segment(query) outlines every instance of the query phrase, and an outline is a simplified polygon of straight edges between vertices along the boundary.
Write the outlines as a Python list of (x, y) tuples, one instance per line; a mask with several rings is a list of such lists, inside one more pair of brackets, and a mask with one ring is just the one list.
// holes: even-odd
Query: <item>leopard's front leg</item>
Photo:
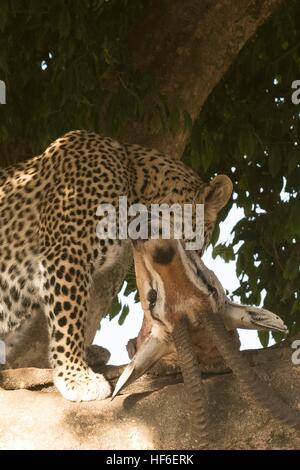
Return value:
[(107, 398), (111, 393), (110, 385), (103, 375), (96, 374), (87, 366), (84, 356), (84, 335), (87, 313), (87, 307), (90, 288), (90, 274), (88, 268), (83, 267), (83, 262), (77, 263), (76, 255), (64, 253), (47, 256), (43, 263), (45, 312), (48, 320), (50, 343), (49, 351), (51, 364), (54, 370), (54, 383), (63, 396), (67, 399), (73, 401), (82, 401), (99, 400)]

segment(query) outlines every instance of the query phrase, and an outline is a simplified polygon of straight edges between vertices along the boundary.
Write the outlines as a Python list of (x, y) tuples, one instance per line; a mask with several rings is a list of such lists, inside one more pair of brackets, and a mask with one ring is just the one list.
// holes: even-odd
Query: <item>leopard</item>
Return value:
[(204, 247), (209, 242), (218, 214), (227, 202), (232, 190), (231, 180), (224, 175), (217, 176), (210, 182), (204, 183), (198, 173), (184, 163), (153, 149), (136, 144), (124, 143), (89, 130), (75, 130), (67, 133), (55, 140), (39, 155), (0, 170), (0, 338), (4, 338), (13, 331), (18, 331), (35, 316), (42, 315), (46, 316), (49, 339), (49, 362), (53, 371), (53, 383), (64, 398), (71, 401), (86, 401), (106, 399), (111, 393), (111, 386), (102, 374), (93, 372), (87, 363), (85, 353), (87, 345), (85, 335), (91, 290), (96, 274), (111, 269), (129, 247), (131, 240), (110, 237), (98, 239), (97, 230), (98, 218), (96, 214), (100, 203), (110, 204), (118, 210), (119, 197), (126, 195), (129, 204), (141, 203), (147, 206), (162, 201), (172, 203), (202, 202), (205, 208), (205, 234)]

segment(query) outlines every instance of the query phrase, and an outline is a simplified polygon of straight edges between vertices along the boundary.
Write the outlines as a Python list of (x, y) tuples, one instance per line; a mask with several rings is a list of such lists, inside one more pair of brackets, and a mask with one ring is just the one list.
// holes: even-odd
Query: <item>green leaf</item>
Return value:
[(122, 308), (122, 305), (117, 295), (113, 298), (113, 300), (108, 313), (109, 319), (110, 321), (117, 316), (120, 312)]
[(270, 338), (270, 332), (268, 331), (258, 331), (258, 336), (261, 343), (264, 348), (268, 347), (269, 342)]
[(244, 263), (243, 254), (242, 253), (238, 253), (236, 267), (236, 274), (239, 278), (244, 271), (245, 265), (244, 267)]
[(211, 237), (210, 242), (213, 245), (211, 246), (215, 246), (218, 241), (220, 234), (220, 226), (217, 224), (216, 224)]
[(121, 314), (118, 320), (119, 325), (123, 325), (123, 323), (124, 323), (127, 316), (129, 312), (129, 308), (128, 305), (125, 305), (122, 310)]
[(215, 258), (218, 256), (222, 257), (226, 263), (230, 261), (236, 260), (235, 259), (235, 255), (232, 246), (227, 246), (224, 244), (219, 244), (213, 248), (212, 256)]

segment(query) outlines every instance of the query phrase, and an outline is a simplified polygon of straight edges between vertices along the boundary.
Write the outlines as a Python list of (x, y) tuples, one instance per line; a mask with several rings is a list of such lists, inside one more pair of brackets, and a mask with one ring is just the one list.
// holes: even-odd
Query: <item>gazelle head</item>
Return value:
[(148, 331), (144, 332), (146, 337), (133, 359), (120, 378), (114, 392), (114, 396), (127, 384), (132, 382), (144, 373), (163, 356), (173, 350), (173, 331), (183, 318), (187, 319), (191, 330), (196, 329), (201, 323), (201, 315), (217, 314), (228, 331), (240, 328), (264, 330), (276, 330), (287, 334), (287, 328), (279, 317), (268, 310), (236, 304), (229, 301), (225, 294), (222, 286), (215, 274), (206, 267), (198, 254), (184, 249), (184, 242), (177, 240), (148, 240), (135, 242), (133, 248), (137, 284), (143, 309), (148, 327)]
[(183, 317), (187, 316), (191, 327), (196, 328), (199, 323), (199, 314), (207, 312), (217, 312), (224, 302), (224, 293), (222, 287), (214, 277), (213, 282), (203, 268), (203, 264), (200, 257), (196, 253), (184, 250), (184, 242), (177, 240), (148, 240), (135, 242), (133, 248), (137, 284), (141, 302), (149, 329), (147, 336), (131, 363), (125, 370), (119, 380), (114, 392), (114, 396), (128, 383), (133, 381), (140, 376), (165, 354), (169, 353), (173, 345), (173, 330)]
[(220, 285), (216, 286), (206, 277), (202, 270), (200, 257), (192, 251), (185, 251), (184, 243), (178, 240), (149, 240), (147, 241), (134, 243), (134, 257), (136, 277), (141, 303), (145, 314), (153, 325), (169, 334), (173, 332), (174, 324), (184, 315), (188, 315), (191, 323), (197, 325), (197, 319), (201, 311), (205, 312), (216, 311), (223, 298), (223, 290)]

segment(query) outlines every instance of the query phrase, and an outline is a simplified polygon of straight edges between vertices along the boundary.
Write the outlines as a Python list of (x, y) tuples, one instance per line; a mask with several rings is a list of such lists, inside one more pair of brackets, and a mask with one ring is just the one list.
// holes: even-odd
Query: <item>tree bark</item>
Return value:
[[(51, 370), (27, 370), (5, 371), (0, 384), (5, 390), (0, 390), (0, 449), (191, 449), (193, 444), (190, 431), (191, 416), (193, 412), (178, 370), (168, 375), (147, 374), (127, 388), (113, 402), (109, 399), (100, 402), (80, 403), (70, 403), (51, 389)], [(241, 387), (239, 380), (230, 371), (221, 369), (205, 375), (204, 383), (208, 400), (209, 417), (210, 449), (300, 449), (300, 433), (274, 419), (268, 412), (258, 405), (251, 395)], [(284, 343), (264, 350), (243, 352), (250, 364), (265, 382), (271, 385), (289, 405), (299, 410), (300, 402), (300, 390), (299, 386), (300, 366), (293, 365), (291, 358), (292, 352), (290, 340)], [(120, 367), (109, 366), (98, 370), (105, 373), (113, 385), (121, 372)], [(37, 390), (33, 392), (25, 389)]]
[[(139, 21), (128, 37), (128, 46), (133, 62), (139, 70), (150, 76), (156, 90), (177, 108), (189, 114), (193, 121), (198, 116), (206, 99), (234, 61), (242, 47), (257, 30), (283, 2), (282, 0), (150, 0), (144, 12), (144, 21)], [(89, 341), (95, 335), (100, 320), (106, 313), (126, 274), (131, 259), (129, 251), (121, 264), (115, 266), (107, 273), (98, 276), (94, 283), (87, 337)], [(152, 147), (157, 149), (175, 158), (181, 158), (188, 136), (182, 122), (176, 134), (167, 134), (147, 135), (141, 125), (134, 123), (125, 123), (120, 133), (120, 140)], [(10, 362), (10, 367), (35, 366), (45, 367), (47, 360), (46, 354), (47, 332), (45, 318), (38, 318), (38, 323), (31, 328), (31, 336), (25, 335), (22, 344), (18, 349), (18, 358), (14, 355)], [(148, 96), (145, 101), (152, 99)]]

